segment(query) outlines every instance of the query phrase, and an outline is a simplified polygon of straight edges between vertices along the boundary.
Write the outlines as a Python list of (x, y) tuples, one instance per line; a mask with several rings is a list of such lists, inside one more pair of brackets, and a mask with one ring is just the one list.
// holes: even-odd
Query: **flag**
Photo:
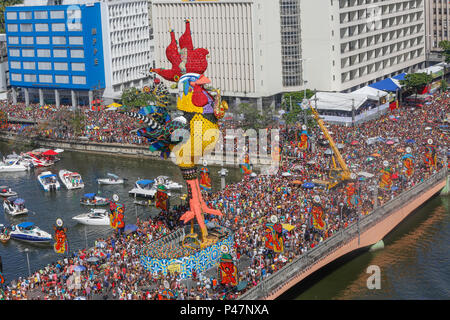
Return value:
[(230, 254), (226, 253), (224, 253), (221, 258), (220, 261), (218, 269), (218, 277), (219, 283), (223, 285), (230, 284), (235, 287), (238, 284), (238, 280), (237, 276), (238, 272), (237, 267), (234, 263)]
[(267, 225), (266, 223), (265, 236), (265, 245), (267, 249), (272, 250), (277, 253), (283, 252), (284, 250), (284, 246), (282, 234), (282, 226), (279, 222), (275, 224), (269, 223)]
[(169, 207), (169, 197), (167, 193), (166, 187), (163, 185), (159, 185), (157, 189), (156, 198), (156, 202), (155, 206), (158, 208), (159, 208), (164, 211), (168, 211)]
[(322, 207), (320, 204), (316, 203), (317, 204), (314, 204), (311, 210), (312, 220), (313, 225), (316, 229), (320, 230), (324, 230), (325, 228), (325, 223), (322, 218), (323, 218), (324, 212)]
[(211, 179), (209, 176), (209, 169), (206, 167), (202, 167), (200, 170), (200, 187), (204, 190), (208, 192), (211, 191), (212, 188), (211, 183)]

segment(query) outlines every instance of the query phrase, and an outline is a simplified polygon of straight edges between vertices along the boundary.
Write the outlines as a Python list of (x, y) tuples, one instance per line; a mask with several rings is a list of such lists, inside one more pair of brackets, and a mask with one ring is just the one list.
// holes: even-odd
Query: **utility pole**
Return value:
[(355, 101), (356, 100), (352, 99), (352, 125), (354, 128), (355, 124)]

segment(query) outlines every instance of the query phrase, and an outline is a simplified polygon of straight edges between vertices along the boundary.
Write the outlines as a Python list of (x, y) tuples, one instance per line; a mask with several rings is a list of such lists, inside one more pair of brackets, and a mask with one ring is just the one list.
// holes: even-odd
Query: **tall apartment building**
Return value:
[(303, 56), (306, 60), (305, 79), (309, 82), (308, 87), (326, 91), (349, 92), (385, 78), (403, 72), (410, 72), (424, 66), (425, 58), (425, 27), (424, 0), (325, 0), (321, 1), (311, 0), (301, 0), (301, 19)]
[(75, 106), (79, 104), (90, 104), (93, 99), (102, 98), (107, 103), (119, 98), (123, 89), (133, 86), (141, 87), (148, 82), (148, 71), (151, 67), (149, 22), (148, 17), (148, 1), (141, 0), (25, 0), (24, 4), (6, 8), (5, 17), (7, 33), (9, 65), (14, 99), (17, 99), (18, 88), (22, 92), (25, 102), (54, 103), (71, 103)]
[(425, 1), (426, 41), (425, 40), (426, 45), (427, 61), (432, 63), (440, 62), (444, 59), (440, 53), (442, 51), (439, 45), (440, 42), (445, 40), (450, 41), (450, 1), (446, 0), (429, 0)]
[(206, 48), (210, 51), (209, 64), (207, 75), (212, 81), (213, 86), (221, 89), (224, 96), (228, 98), (230, 106), (239, 104), (242, 98), (256, 103), (260, 109), (264, 105), (273, 105), (281, 100), (281, 94), (290, 91), (297, 91), (303, 89), (301, 60), (299, 0), (282, 0), (278, 1), (256, 0), (187, 1), (177, 0), (152, 0), (152, 15), (155, 44), (155, 58), (157, 67), (170, 68), (164, 52), (170, 43), (169, 29), (174, 29), (177, 37), (181, 36), (185, 29), (184, 19), (190, 19), (194, 46)]

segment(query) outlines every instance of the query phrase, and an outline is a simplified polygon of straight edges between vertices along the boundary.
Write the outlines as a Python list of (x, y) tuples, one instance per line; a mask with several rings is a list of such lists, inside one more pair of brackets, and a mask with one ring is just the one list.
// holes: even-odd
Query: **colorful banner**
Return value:
[(386, 167), (379, 171), (382, 173), (379, 184), (379, 188), (386, 190), (391, 190), (392, 184), (393, 184), (392, 177), (392, 170), (390, 167)]
[(62, 219), (57, 219), (56, 222), (56, 226), (54, 225), (53, 227), (55, 232), (54, 236), (55, 242), (53, 246), (54, 247), (54, 251), (59, 254), (65, 254), (69, 249), (68, 250), (67, 232), (67, 228), (63, 228), (63, 223)]
[(124, 218), (125, 208), (123, 204), (116, 202), (111, 202), (110, 205), (110, 216), (109, 214), (110, 220), (110, 226), (114, 229), (122, 229), (125, 227), (125, 223)]
[(403, 172), (402, 170), (403, 175), (409, 179), (414, 173), (414, 166), (415, 162), (414, 158), (410, 153), (406, 154), (402, 157), (403, 168)]
[(347, 201), (347, 205), (349, 208), (353, 208), (357, 207), (359, 202), (359, 197), (357, 193), (356, 195), (356, 189), (354, 185), (354, 183), (349, 183), (346, 188)]
[(246, 175), (250, 175), (252, 172), (252, 165), (250, 163), (248, 154), (246, 154), (243, 163), (240, 164), (240, 169), (241, 173), (245, 174)]
[(314, 203), (311, 210), (312, 219), (314, 228), (318, 229), (319, 230), (324, 230), (326, 226), (324, 221), (323, 220), (324, 212), (323, 207), (318, 203)]
[(166, 189), (164, 185), (159, 185), (157, 189), (156, 198), (156, 202), (155, 204), (156, 208), (159, 208), (164, 211), (168, 211), (169, 209), (169, 197)]
[(230, 254), (223, 254), (220, 260), (220, 261), (218, 269), (218, 280), (220, 284), (225, 285), (229, 284), (235, 287), (238, 283), (238, 276), (237, 278), (238, 271), (237, 267), (234, 263)]
[(309, 136), (306, 130), (303, 130), (300, 135), (300, 142), (298, 143), (298, 147), (302, 150), (304, 150), (308, 149), (309, 143)]
[(284, 245), (282, 233), (282, 225), (279, 223), (268, 223), (267, 225), (266, 223), (265, 236), (265, 247), (277, 253), (283, 252), (284, 250)]
[(211, 181), (211, 179), (209, 175), (209, 169), (206, 167), (202, 167), (200, 170), (200, 187), (204, 190), (208, 192), (210, 192), (212, 188)]
[(434, 167), (435, 168), (436, 168), (437, 162), (436, 145), (430, 144), (425, 146), (425, 155), (424, 162), (426, 166), (430, 169)]

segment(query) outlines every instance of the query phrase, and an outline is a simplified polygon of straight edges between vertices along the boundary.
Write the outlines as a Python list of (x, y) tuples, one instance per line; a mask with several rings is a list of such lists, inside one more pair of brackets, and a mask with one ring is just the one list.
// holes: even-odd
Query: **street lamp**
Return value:
[(340, 209), (340, 226), (342, 223), (342, 212), (344, 204), (345, 203), (341, 202), (339, 203)]
[(27, 260), (28, 269), (29, 273), (29, 277), (31, 277), (31, 272), (29, 258), (28, 254), (29, 250), (30, 249), (26, 248), (25, 249)]

